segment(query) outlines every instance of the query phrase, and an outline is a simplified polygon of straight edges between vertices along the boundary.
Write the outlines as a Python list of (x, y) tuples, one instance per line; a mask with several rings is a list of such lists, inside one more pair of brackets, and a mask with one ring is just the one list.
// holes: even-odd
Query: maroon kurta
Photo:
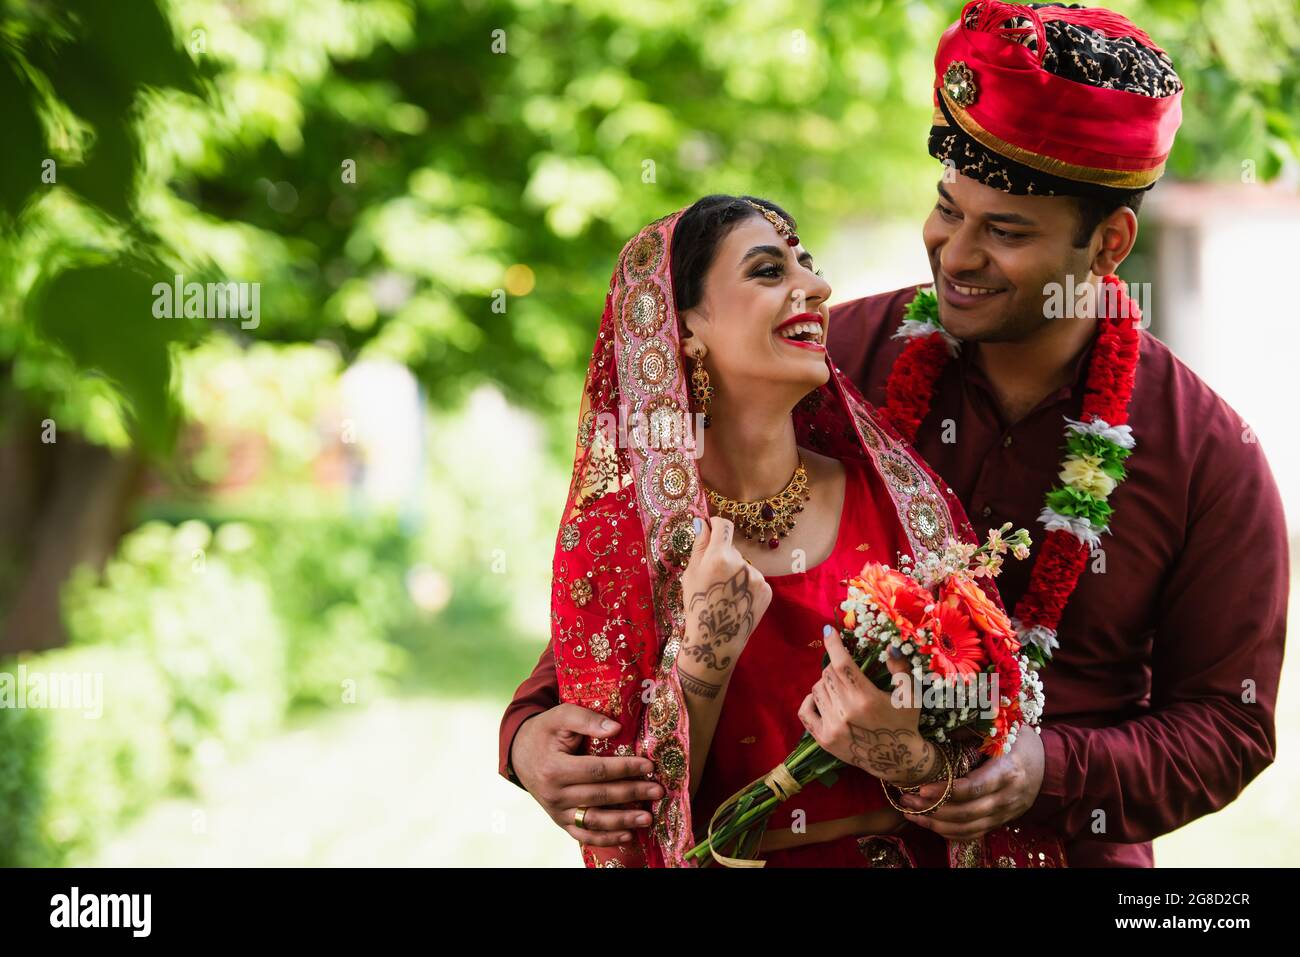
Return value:
[[(1288, 547), (1280, 497), (1263, 453), (1245, 422), (1159, 341), (1145, 332), (1129, 420), (1138, 445), (1126, 463), (1129, 478), (1113, 492), (1111, 530), (1087, 566), (1059, 624), (1060, 647), (1042, 675), (1048, 704), (1042, 728), (1046, 771), (1039, 797), (1024, 819), (1051, 826), (1066, 840), (1069, 865), (1152, 866), (1151, 839), (1226, 805), (1275, 757), (1274, 711), (1283, 650), (1289, 577)], [(1070, 384), (1048, 397), (1014, 426), (1003, 422), (990, 384), (967, 347), (940, 377), (930, 415), (918, 430), (917, 450), (957, 493), (979, 535), (1007, 520), (1043, 539), (1037, 516), (1063, 456), (1064, 416), (1079, 418), (1089, 352), (1079, 357)], [(872, 403), (883, 405), (884, 383), (903, 342), (891, 339), (914, 287), (833, 307), (828, 346), (832, 358)], [(531, 676), (519, 688), (501, 723), (500, 772), (508, 777), (509, 747), (521, 722), (557, 703), (556, 681), (548, 644)], [(1027, 587), (1031, 562), (1007, 561), (998, 585), (1010, 609)]]

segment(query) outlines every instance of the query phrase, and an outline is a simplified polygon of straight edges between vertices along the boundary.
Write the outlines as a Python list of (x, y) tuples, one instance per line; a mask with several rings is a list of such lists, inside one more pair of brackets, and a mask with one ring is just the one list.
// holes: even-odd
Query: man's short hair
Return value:
[(1073, 240), (1073, 246), (1080, 248), (1087, 246), (1097, 226), (1114, 211), (1124, 206), (1131, 208), (1135, 215), (1139, 214), (1143, 199), (1148, 190), (1138, 190), (1126, 195), (1101, 197), (1097, 196), (1075, 196), (1080, 222)]

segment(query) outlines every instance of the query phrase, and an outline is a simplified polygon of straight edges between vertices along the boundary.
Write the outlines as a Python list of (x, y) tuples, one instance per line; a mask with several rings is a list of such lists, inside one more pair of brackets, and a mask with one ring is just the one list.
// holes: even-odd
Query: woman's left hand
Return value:
[(806, 728), (821, 747), (839, 759), (892, 784), (907, 786), (932, 777), (941, 760), (934, 745), (924, 740), (919, 732), (920, 707), (912, 707), (911, 667), (905, 658), (890, 658), (887, 664), (894, 681), (894, 694), (879, 689), (867, 679), (842, 643), (839, 632), (828, 625), (823, 634), (830, 661), (797, 712)]

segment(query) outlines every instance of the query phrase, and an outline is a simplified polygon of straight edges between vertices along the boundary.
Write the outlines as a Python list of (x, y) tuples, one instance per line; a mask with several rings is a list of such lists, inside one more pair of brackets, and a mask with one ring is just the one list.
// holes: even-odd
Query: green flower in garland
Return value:
[(927, 287), (918, 291), (915, 296), (906, 307), (904, 314), (904, 321), (920, 322), (942, 328), (941, 322), (939, 318), (937, 295), (933, 287)]
[(1053, 511), (1061, 515), (1087, 519), (1095, 531), (1105, 531), (1114, 509), (1103, 499), (1069, 486), (1055, 488), (1046, 495), (1046, 504)]
[(1131, 450), (1123, 448), (1100, 436), (1091, 433), (1071, 432), (1067, 439), (1067, 449), (1072, 455), (1082, 459), (1090, 459), (1097, 460), (1098, 468), (1117, 482), (1123, 481), (1127, 474), (1122, 462), (1131, 454)]

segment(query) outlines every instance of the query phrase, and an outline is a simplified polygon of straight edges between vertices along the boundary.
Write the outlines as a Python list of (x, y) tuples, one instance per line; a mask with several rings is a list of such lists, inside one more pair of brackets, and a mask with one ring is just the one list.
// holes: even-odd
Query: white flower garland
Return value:
[(1060, 530), (1070, 532), (1091, 550), (1100, 547), (1099, 533), (1108, 531), (1108, 527), (1094, 528), (1090, 520), (1085, 517), (1064, 515), (1053, 510), (1049, 507), (1044, 507), (1040, 512), (1038, 519), (1049, 531)]

